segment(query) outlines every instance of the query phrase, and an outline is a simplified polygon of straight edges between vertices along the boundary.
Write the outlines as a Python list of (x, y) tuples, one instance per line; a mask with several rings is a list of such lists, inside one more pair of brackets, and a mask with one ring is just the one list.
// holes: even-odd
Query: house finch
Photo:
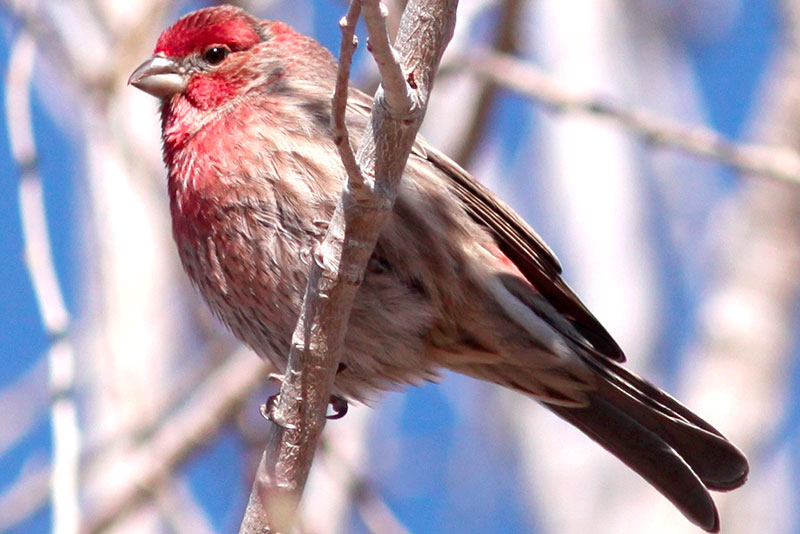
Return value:
[[(435, 377), (441, 367), (517, 390), (537, 400), (621, 459), (675, 504), (692, 522), (709, 531), (719, 530), (718, 513), (707, 490), (730, 490), (744, 483), (748, 470), (746, 458), (714, 428), (661, 390), (623, 368), (624, 356), (617, 344), (560, 277), (561, 266), (551, 250), (520, 217), (449, 158), (418, 137), (411, 153), (393, 211), (382, 231), (354, 303), (334, 393), (361, 402), (379, 391)], [(331, 134), (330, 101), (337, 70), (334, 58), (322, 45), (279, 22), (258, 20), (239, 9), (229, 6), (204, 9), (183, 17), (159, 37), (154, 54), (133, 73), (129, 83), (161, 99), (162, 135), (174, 236), (184, 268), (215, 314), (244, 342), (279, 369), (284, 369), (308, 276), (312, 245), (323, 236), (346, 176)], [(346, 121), (356, 143), (367, 125), (372, 100), (354, 88), (350, 90)]]

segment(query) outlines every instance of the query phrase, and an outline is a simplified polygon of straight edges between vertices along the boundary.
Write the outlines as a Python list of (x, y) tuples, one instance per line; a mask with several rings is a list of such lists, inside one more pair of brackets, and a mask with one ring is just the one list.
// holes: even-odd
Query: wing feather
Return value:
[[(625, 362), (624, 353), (608, 332), (585, 306), (561, 277), (562, 267), (554, 252), (534, 230), (506, 204), (452, 160), (428, 144), (421, 136), (412, 148), (412, 154), (431, 163), (447, 180), (452, 190), (473, 220), (487, 228), (495, 239), (501, 251), (519, 270), (531, 285), (550, 302), (553, 307), (568, 320), (583, 339), (576, 339), (568, 332), (563, 332), (585, 348), (618, 362)], [(373, 98), (351, 87), (348, 100), (348, 110), (363, 120), (370, 112)]]
[(557, 311), (564, 316), (596, 351), (615, 361), (625, 362), (624, 353), (608, 332), (585, 306), (561, 277), (561, 266), (555, 254), (537, 233), (507, 205), (494, 194), (449, 158), (423, 142), (419, 142), (415, 148), (450, 180), (454, 192), (462, 202), (466, 210), (475, 221), (489, 229), (500, 249), (515, 265), (533, 287), (550, 302)]

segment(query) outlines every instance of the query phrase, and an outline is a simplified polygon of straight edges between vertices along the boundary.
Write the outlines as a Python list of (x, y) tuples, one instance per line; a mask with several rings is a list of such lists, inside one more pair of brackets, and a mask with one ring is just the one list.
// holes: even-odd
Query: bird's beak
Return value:
[(175, 60), (159, 55), (155, 55), (140, 65), (131, 75), (127, 83), (158, 98), (164, 99), (181, 92), (186, 88), (186, 77), (179, 65)]

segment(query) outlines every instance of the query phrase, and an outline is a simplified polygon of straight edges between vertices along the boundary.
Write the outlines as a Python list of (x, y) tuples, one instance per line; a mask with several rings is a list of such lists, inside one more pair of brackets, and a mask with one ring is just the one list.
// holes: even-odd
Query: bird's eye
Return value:
[(225, 46), (218, 45), (210, 47), (204, 52), (202, 56), (205, 61), (210, 65), (217, 65), (223, 62), (231, 51)]

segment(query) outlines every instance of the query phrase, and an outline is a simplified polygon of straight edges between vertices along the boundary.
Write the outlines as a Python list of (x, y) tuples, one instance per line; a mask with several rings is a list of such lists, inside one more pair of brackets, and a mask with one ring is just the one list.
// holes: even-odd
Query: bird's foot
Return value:
[(296, 429), (296, 425), (289, 423), (283, 415), (279, 413), (278, 408), (277, 410), (280, 394), (270, 395), (265, 403), (261, 405), (260, 410), (261, 415), (267, 420), (285, 429), (289, 430)]
[[(267, 420), (285, 429), (293, 429), (298, 428), (293, 424), (288, 422), (284, 416), (277, 411), (278, 405), (280, 397), (280, 393), (269, 396), (265, 403), (261, 405), (260, 410), (261, 415)], [(341, 419), (347, 414), (349, 406), (348, 402), (342, 397), (337, 395), (330, 395), (329, 405), (334, 412), (325, 417), (330, 420)], [(284, 376), (276, 373), (271, 373), (268, 377), (269, 380), (274, 380), (279, 382), (283, 382)]]
[(349, 405), (346, 399), (337, 395), (331, 395), (330, 397), (329, 404), (334, 413), (325, 416), (330, 420), (341, 419), (346, 415), (348, 411)]

